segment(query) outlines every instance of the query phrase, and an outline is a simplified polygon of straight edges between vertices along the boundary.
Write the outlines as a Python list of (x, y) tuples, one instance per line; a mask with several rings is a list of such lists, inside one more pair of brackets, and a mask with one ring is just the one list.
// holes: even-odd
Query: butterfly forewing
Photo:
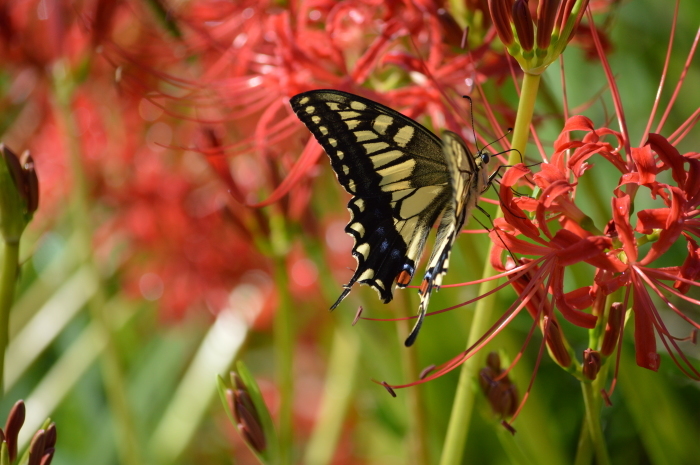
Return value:
[(410, 281), (425, 244), (428, 232), (440, 214), (452, 200), (452, 189), (440, 139), (418, 123), (383, 105), (351, 94), (333, 90), (319, 90), (299, 94), (291, 99), (292, 108), (309, 129), (328, 154), (340, 184), (353, 196), (348, 205), (352, 217), (345, 230), (356, 240), (352, 251), (358, 263), (357, 269), (333, 308), (339, 304), (356, 281), (374, 287), (384, 302), (391, 301), (393, 282), (404, 288)]

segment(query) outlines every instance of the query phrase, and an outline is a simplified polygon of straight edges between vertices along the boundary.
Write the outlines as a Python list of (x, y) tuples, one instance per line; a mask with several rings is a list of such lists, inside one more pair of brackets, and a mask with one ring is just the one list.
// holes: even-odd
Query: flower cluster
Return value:
[[(700, 164), (697, 153), (682, 154), (662, 136), (651, 133), (643, 146), (631, 148), (629, 158), (624, 157), (623, 134), (607, 128), (596, 128), (588, 118), (576, 116), (568, 120), (560, 137), (554, 144), (555, 153), (535, 174), (522, 165), (511, 168), (504, 177), (500, 192), (506, 218), (496, 221), (497, 230), (491, 233), (495, 246), (491, 262), (503, 270), (507, 269), (500, 259), (503, 251), (528, 256), (512, 273), (527, 273), (530, 282), (520, 292), (520, 299), (530, 300), (545, 288), (552, 296), (554, 306), (536, 305), (536, 316), (557, 320), (551, 309), (556, 308), (566, 320), (582, 328), (597, 329), (599, 346), (591, 348), (607, 358), (619, 342), (625, 312), (628, 308), (634, 315), (636, 355), (638, 365), (653, 370), (658, 370), (660, 360), (656, 345), (656, 334), (686, 374), (697, 379), (700, 375), (684, 355), (676, 337), (669, 332), (652, 297), (657, 297), (696, 330), (700, 325), (686, 316), (676, 302), (684, 301), (697, 305), (698, 301), (685, 295), (691, 287), (697, 287), (698, 265), (698, 220), (699, 186), (697, 175)], [(611, 216), (603, 231), (599, 231), (576, 204), (577, 185), (592, 167), (591, 159), (595, 154), (620, 173), (620, 181), (611, 198)], [(588, 263), (595, 271), (593, 282), (586, 286), (565, 292), (565, 270), (576, 263)], [(654, 262), (668, 252), (681, 236), (686, 240), (688, 255), (683, 259), (676, 259), (676, 266), (653, 267)], [(538, 198), (515, 197), (511, 189), (524, 176), (531, 176), (541, 193)], [(662, 200), (663, 207), (634, 211), (635, 202), (644, 202), (645, 197)], [(583, 138), (570, 140), (571, 131), (585, 131)], [(554, 358), (568, 369), (571, 359)], [(617, 144), (607, 141), (607, 136), (612, 136)], [(663, 175), (669, 170), (672, 180)]]

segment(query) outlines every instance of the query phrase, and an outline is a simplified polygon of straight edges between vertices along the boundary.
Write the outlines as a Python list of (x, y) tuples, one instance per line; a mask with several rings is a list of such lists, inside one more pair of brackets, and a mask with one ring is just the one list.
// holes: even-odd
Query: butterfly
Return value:
[(338, 299), (330, 308), (334, 310), (348, 294), (355, 283), (365, 284), (375, 289), (385, 304), (393, 299), (392, 287), (405, 288), (411, 281), (431, 229), (440, 217), (435, 243), (419, 291), (421, 299), (416, 323), (405, 342), (406, 347), (414, 343), (422, 325), (432, 290), (438, 290), (447, 271), (452, 245), (482, 193), (491, 182), (485, 167), (489, 162), (489, 155), (481, 151), (474, 157), (460, 136), (450, 131), (443, 132), (442, 140), (422, 125), (394, 110), (374, 101), (342, 91), (323, 89), (298, 94), (290, 99), (291, 107), (327, 153), (340, 184), (352, 197), (347, 206), (352, 218), (344, 230), (355, 239), (352, 253), (357, 262), (357, 268)]

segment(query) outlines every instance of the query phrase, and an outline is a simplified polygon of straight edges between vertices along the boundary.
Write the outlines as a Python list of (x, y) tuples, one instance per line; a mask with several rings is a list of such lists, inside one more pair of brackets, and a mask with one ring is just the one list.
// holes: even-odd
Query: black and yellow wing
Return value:
[[(294, 96), (290, 102), (294, 111), (309, 129), (328, 154), (339, 182), (353, 196), (348, 205), (352, 218), (344, 230), (355, 240), (352, 252), (358, 263), (356, 270), (332, 309), (342, 301), (356, 282), (373, 287), (385, 303), (391, 301), (393, 284), (403, 288), (410, 283), (423, 250), (428, 233), (439, 217), (443, 214), (435, 248), (421, 290), (421, 314), (407, 345), (413, 342), (422, 322), (430, 292), (439, 283), (447, 268), (451, 246), (469, 211), (463, 211), (469, 204), (468, 194), (479, 187), (476, 181), (481, 162), (472, 158), (458, 135), (447, 132), (449, 147), (429, 130), (415, 121), (379, 103), (351, 94), (334, 90), (316, 90)], [(454, 162), (444, 159), (447, 155), (456, 157)]]
[(475, 158), (458, 134), (446, 130), (443, 134), (443, 144), (444, 156), (450, 176), (450, 186), (453, 194), (451, 200), (447, 205), (440, 221), (434, 246), (426, 267), (424, 278), (419, 289), (421, 299), (418, 318), (406, 342), (407, 347), (412, 345), (420, 329), (428, 306), (430, 295), (433, 289), (439, 290), (443, 277), (447, 273), (452, 246), (465, 223), (476, 206), (480, 194), (488, 187), (489, 179), (487, 171), (482, 167), (489, 162), (489, 156), (481, 151)]

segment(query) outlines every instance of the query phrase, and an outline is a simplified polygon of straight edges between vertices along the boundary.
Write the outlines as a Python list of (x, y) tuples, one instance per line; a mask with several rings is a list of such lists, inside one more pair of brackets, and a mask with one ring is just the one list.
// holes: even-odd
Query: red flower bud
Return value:
[(601, 357), (600, 353), (589, 348), (589, 349), (584, 350), (583, 359), (583, 374), (587, 379), (591, 380), (595, 380), (600, 369), (601, 365)]
[(534, 46), (534, 27), (532, 17), (526, 0), (516, 0), (513, 5), (512, 12), (513, 22), (521, 47), (527, 51), (531, 51)]

